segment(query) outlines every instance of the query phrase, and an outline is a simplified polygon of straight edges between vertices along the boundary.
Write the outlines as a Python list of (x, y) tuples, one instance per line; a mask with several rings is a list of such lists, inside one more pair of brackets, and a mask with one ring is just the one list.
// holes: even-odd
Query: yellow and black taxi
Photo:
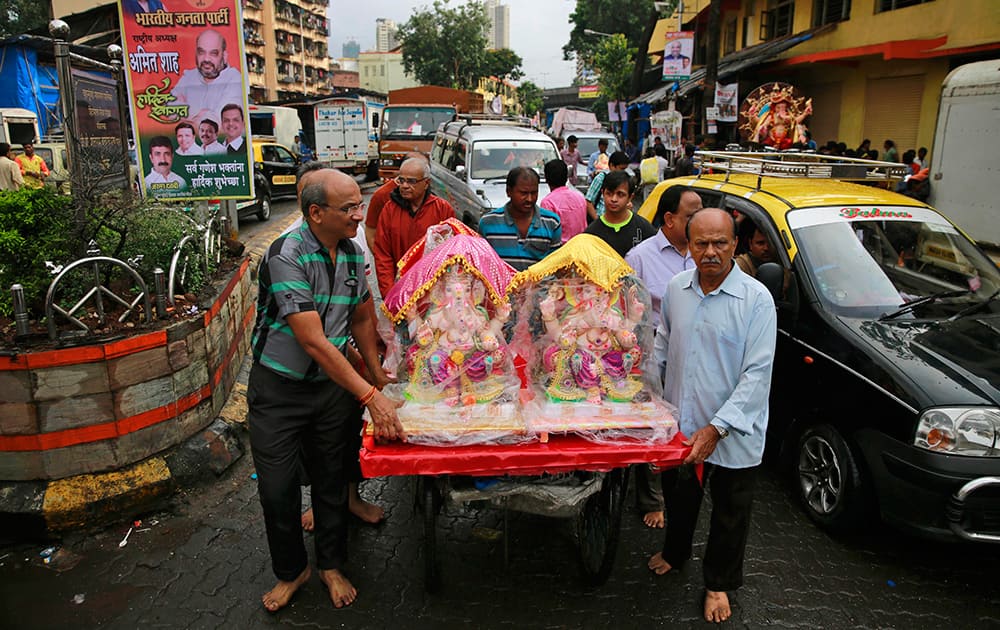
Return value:
[(255, 185), (255, 199), (243, 202), (238, 202), (237, 206), (239, 217), (256, 216), (259, 221), (267, 221), (271, 214), (271, 203), (273, 199), (296, 196), (297, 172), (299, 161), (287, 147), (268, 137), (254, 137), (252, 142)]
[(947, 217), (923, 202), (885, 189), (902, 174), (903, 165), (800, 154), (699, 152), (701, 174), (659, 183), (639, 211), (656, 225), (656, 209), (662, 192), (672, 185), (689, 186), (701, 195), (704, 206), (724, 208), (741, 218), (741, 240), (756, 229), (766, 236), (778, 260), (758, 266), (757, 276), (776, 297), (779, 330), (772, 386), (768, 446), (787, 466), (800, 501), (811, 519), (832, 530), (857, 529), (875, 509), (888, 523), (932, 536), (1000, 542), (1000, 271), (995, 263)]

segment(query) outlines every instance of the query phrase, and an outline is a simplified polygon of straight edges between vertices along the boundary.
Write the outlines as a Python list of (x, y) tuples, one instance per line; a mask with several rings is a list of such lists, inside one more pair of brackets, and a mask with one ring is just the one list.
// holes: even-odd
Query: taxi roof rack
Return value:
[(905, 164), (864, 159), (825, 155), (808, 152), (775, 152), (771, 153), (736, 151), (696, 151), (695, 162), (701, 169), (700, 177), (706, 174), (725, 173), (727, 182), (732, 173), (757, 175), (757, 188), (760, 189), (762, 177), (798, 178), (887, 183), (902, 180), (910, 170)]

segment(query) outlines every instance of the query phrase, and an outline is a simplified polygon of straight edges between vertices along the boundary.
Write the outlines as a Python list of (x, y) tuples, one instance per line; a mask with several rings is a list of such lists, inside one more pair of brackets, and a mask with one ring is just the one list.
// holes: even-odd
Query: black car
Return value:
[(298, 160), (289, 149), (273, 141), (254, 138), (253, 143), (255, 191), (255, 199), (237, 203), (239, 219), (255, 215), (260, 222), (270, 219), (272, 199), (296, 196)]

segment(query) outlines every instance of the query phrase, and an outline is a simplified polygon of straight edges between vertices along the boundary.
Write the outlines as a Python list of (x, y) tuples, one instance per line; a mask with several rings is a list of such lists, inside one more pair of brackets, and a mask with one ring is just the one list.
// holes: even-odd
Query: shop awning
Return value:
[[(815, 36), (817, 32), (828, 27), (823, 26), (796, 34), (778, 38), (739, 50), (721, 58), (719, 62), (718, 80), (724, 80), (741, 71), (770, 61), (783, 52)], [(682, 97), (700, 86), (704, 82), (705, 68), (703, 66), (692, 72), (691, 78), (683, 82), (669, 82), (643, 94), (629, 102), (654, 104), (664, 100), (672, 93)]]

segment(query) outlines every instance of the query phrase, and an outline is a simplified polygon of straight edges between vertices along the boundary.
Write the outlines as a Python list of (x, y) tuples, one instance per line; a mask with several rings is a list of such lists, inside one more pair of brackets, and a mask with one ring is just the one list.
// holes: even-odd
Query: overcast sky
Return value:
[[(568, 41), (571, 28), (568, 18), (575, 6), (575, 0), (504, 0), (509, 7), (510, 19), (510, 46), (522, 59), (526, 78), (544, 88), (564, 87), (570, 85), (575, 71), (575, 63), (562, 60), (562, 48)], [(375, 19), (388, 18), (400, 24), (408, 20), (415, 9), (432, 6), (434, 0), (330, 0), (330, 54), (334, 57), (341, 57), (343, 44), (351, 38), (360, 43), (362, 51), (375, 50)], [(466, 0), (452, 0), (448, 3), (452, 6), (464, 4)]]

